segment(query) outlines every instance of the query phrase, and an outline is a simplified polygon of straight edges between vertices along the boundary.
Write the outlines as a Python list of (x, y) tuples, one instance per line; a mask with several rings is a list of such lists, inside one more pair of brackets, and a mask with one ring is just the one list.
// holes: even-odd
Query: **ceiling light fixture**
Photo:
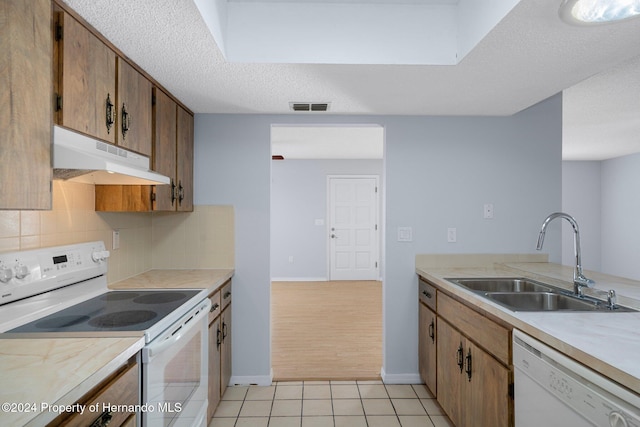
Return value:
[(563, 0), (559, 10), (560, 16), (565, 22), (576, 25), (587, 25), (611, 23), (636, 17), (640, 15), (640, 0)]

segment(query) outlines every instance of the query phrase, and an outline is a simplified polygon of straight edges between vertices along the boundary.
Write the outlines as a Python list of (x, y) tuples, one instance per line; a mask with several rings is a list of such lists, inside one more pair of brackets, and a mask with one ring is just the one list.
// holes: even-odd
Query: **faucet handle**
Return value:
[(611, 289), (607, 292), (607, 303), (610, 309), (613, 309), (617, 303), (617, 296), (615, 290)]

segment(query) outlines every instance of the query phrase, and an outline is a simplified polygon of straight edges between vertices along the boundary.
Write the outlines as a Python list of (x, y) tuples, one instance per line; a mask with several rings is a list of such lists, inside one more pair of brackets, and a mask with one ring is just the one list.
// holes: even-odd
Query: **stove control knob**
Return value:
[(28, 267), (25, 265), (19, 264), (15, 266), (15, 277), (18, 279), (23, 279), (27, 276), (28, 276), (30, 272)]
[(92, 258), (94, 262), (98, 263), (104, 261), (110, 256), (110, 252), (105, 250), (106, 251), (96, 251), (92, 253)]
[(0, 268), (0, 282), (5, 283), (9, 282), (12, 279), (13, 275), (13, 271), (9, 268)]

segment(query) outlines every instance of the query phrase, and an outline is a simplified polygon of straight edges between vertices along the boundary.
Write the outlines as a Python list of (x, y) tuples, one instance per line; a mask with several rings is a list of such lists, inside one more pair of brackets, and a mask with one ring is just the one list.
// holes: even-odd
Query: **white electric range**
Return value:
[(73, 337), (145, 337), (145, 345), (139, 359), (142, 364), (141, 375), (141, 426), (205, 426), (207, 405), (207, 331), (210, 302), (204, 289), (174, 289), (109, 291), (106, 278), (108, 254), (102, 241), (87, 243), (0, 254), (0, 330), (4, 338)]

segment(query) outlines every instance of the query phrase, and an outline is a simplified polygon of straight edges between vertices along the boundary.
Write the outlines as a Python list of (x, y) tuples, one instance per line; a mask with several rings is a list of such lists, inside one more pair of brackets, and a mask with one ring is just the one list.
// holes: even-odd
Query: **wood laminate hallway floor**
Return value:
[(272, 364), (274, 380), (330, 380), (379, 379), (382, 365), (382, 283), (378, 281), (326, 281), (322, 282), (273, 282), (271, 290), (272, 342)]

